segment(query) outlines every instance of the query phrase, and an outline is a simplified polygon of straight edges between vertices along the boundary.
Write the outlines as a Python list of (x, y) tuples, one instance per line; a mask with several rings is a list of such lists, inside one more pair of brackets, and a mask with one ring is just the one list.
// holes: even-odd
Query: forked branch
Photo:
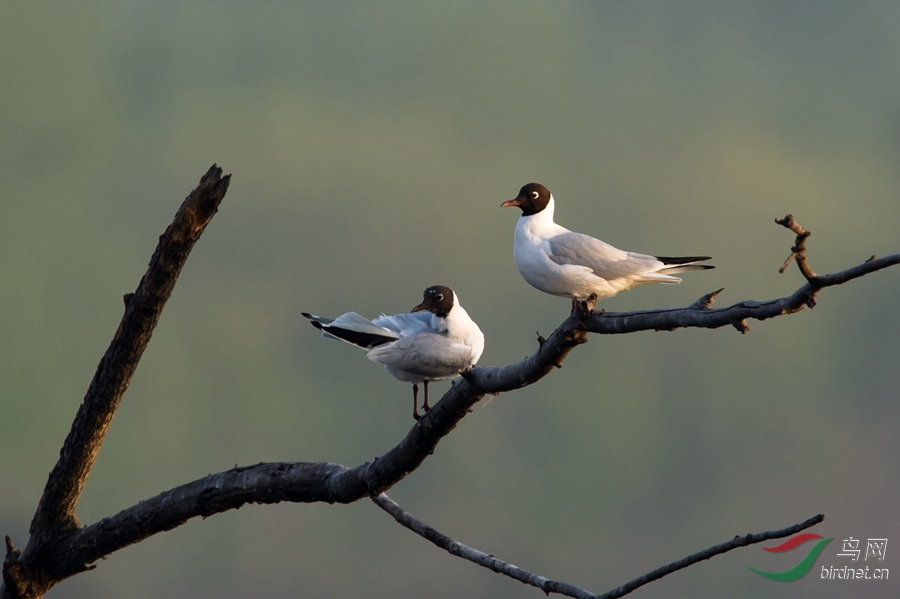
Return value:
[(787, 537), (824, 521), (824, 515), (819, 514), (803, 522), (782, 529), (739, 536), (663, 566), (614, 589), (599, 595), (578, 587), (546, 578), (518, 567), (493, 556), (459, 543), (409, 514), (383, 493), (371, 498), (374, 503), (393, 517), (398, 523), (451, 554), (541, 590), (546, 594), (555, 593), (578, 599), (618, 599), (644, 585), (697, 563), (738, 548), (772, 539)]

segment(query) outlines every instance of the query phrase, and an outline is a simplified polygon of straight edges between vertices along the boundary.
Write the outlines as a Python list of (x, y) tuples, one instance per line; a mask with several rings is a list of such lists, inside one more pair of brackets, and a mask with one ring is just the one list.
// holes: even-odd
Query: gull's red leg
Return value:
[(417, 401), (418, 385), (413, 383), (413, 418), (418, 421), (420, 417), (418, 413), (418, 405)]

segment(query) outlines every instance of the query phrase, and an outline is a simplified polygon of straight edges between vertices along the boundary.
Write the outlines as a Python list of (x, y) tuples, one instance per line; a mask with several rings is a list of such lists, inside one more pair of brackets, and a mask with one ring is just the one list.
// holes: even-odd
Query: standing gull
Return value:
[(549, 294), (571, 298), (574, 311), (577, 302), (595, 294), (598, 298), (609, 297), (635, 286), (654, 283), (677, 284), (682, 280), (672, 274), (713, 268), (713, 266), (695, 264), (711, 258), (707, 256), (673, 257), (653, 256), (620, 250), (611, 245), (590, 236), (568, 230), (553, 221), (555, 202), (549, 190), (541, 184), (529, 183), (521, 188), (517, 197), (502, 203), (501, 207), (518, 206), (523, 212), (516, 225), (514, 240), (514, 257), (517, 268), (525, 280), (534, 287)]
[(419, 419), (417, 396), (419, 383), (424, 383), (423, 411), (428, 412), (428, 381), (454, 379), (462, 371), (475, 365), (484, 350), (484, 335), (461, 306), (453, 290), (445, 286), (431, 286), (424, 291), (423, 301), (407, 313), (390, 316), (383, 315), (370, 321), (354, 312), (348, 312), (332, 320), (303, 312), (313, 326), (321, 330), (324, 337), (343, 341), (366, 351), (369, 359), (383, 365), (386, 372), (397, 379), (413, 384), (413, 418)]

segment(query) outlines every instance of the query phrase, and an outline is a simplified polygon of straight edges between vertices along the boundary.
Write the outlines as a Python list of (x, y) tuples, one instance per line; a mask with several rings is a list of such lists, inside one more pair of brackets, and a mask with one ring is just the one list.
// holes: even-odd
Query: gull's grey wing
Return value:
[(333, 320), (306, 313), (302, 314), (309, 319), (314, 326), (322, 331), (322, 337), (343, 341), (361, 349), (367, 350), (373, 347), (394, 341), (400, 336), (397, 332), (376, 324), (354, 312), (348, 312)]
[(387, 315), (383, 314), (372, 321), (373, 324), (388, 329), (397, 333), (398, 337), (404, 337), (418, 334), (424, 332), (436, 332), (434, 322), (434, 316), (431, 312), (425, 311), (406, 313), (394, 315)]
[(632, 276), (660, 266), (661, 262), (652, 256), (623, 251), (609, 244), (587, 235), (574, 232), (567, 232), (553, 237), (546, 241), (550, 260), (559, 265), (572, 265), (588, 268), (597, 276), (607, 280)]

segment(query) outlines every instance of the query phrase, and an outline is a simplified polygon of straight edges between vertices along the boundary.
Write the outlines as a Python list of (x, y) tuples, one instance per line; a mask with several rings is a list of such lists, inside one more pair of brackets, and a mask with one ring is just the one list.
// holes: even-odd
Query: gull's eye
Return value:
[(437, 301), (442, 301), (443, 299), (443, 295), (439, 293), (435, 296)]
[(531, 193), (532, 199), (536, 200), (539, 198), (539, 194), (536, 190)]

